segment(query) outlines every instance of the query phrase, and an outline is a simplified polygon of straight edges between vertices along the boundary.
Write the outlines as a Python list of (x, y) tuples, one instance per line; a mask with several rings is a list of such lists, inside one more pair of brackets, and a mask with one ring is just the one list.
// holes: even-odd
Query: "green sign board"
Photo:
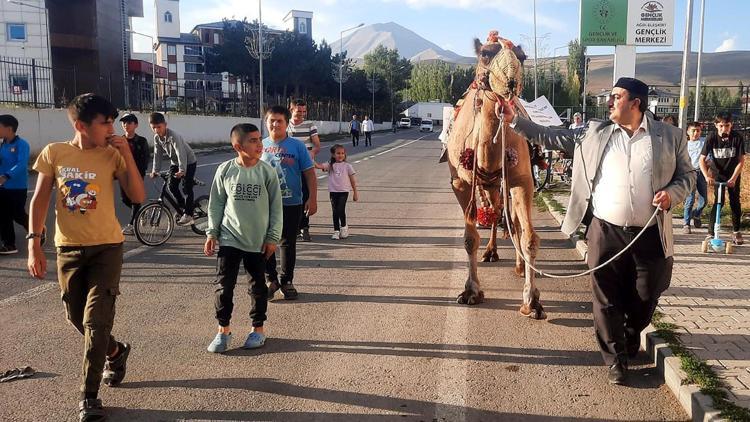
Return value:
[(628, 5), (628, 0), (581, 0), (580, 13), (580, 41), (583, 46), (608, 46), (625, 45), (627, 37)]

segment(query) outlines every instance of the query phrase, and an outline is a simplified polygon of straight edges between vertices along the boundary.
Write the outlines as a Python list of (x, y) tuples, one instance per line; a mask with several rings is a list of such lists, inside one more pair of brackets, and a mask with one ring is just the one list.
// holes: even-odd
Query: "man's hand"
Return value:
[(264, 259), (268, 259), (275, 253), (277, 246), (275, 243), (264, 243), (262, 247), (261, 252), (263, 253)]
[(179, 171), (175, 173), (174, 176), (176, 179), (180, 179), (185, 176), (185, 172), (181, 171)]
[(3, 186), (4, 184), (7, 180), (7, 179), (4, 175), (0, 175), (0, 186)]
[(726, 182), (728, 187), (730, 188), (734, 188), (736, 183), (736, 178), (731, 178)]
[(132, 155), (127, 139), (123, 136), (112, 135), (108, 140), (109, 144), (118, 150), (123, 157), (125, 154)]
[(655, 207), (656, 206), (662, 210), (669, 210), (671, 207), (671, 198), (668, 192), (664, 191), (660, 191), (655, 194), (652, 203)]
[(357, 202), (359, 198), (358, 193), (359, 192), (355, 191), (353, 193), (353, 201)]
[(310, 198), (306, 203), (304, 209), (305, 212), (308, 218), (314, 215), (317, 211), (317, 202), (314, 198)]
[(29, 239), (29, 251), (27, 263), (27, 267), (31, 276), (38, 279), (44, 279), (47, 267), (46, 257), (41, 247), (39, 239)]
[(158, 177), (158, 173), (154, 171), (152, 171), (149, 175), (149, 177), (153, 179), (154, 178)]
[(511, 123), (516, 115), (512, 102), (506, 102), (504, 99), (500, 98), (496, 105), (496, 109), (495, 111), (498, 116), (502, 115), (503, 119), (505, 123)]
[(208, 237), (204, 245), (204, 254), (207, 256), (213, 256), (219, 245), (219, 243), (217, 239), (210, 237)]

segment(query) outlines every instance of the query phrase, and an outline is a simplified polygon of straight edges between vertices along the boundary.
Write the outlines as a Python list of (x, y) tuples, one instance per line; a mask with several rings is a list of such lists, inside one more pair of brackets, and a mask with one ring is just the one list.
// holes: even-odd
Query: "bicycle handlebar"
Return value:
[[(169, 180), (172, 175), (173, 174), (169, 171), (161, 171), (156, 174), (166, 182)], [(193, 177), (194, 184), (198, 186), (204, 186), (207, 184), (195, 177)]]

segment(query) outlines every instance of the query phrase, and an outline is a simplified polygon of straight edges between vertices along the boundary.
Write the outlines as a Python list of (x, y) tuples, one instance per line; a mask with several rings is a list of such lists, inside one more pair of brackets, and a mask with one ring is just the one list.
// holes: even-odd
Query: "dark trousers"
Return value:
[[(725, 198), (726, 198), (725, 192), (728, 192), (729, 199), (729, 203), (731, 210), (732, 228), (734, 232), (740, 231), (741, 214), (742, 214), (740, 199), (740, 184), (741, 178), (738, 177), (735, 186), (731, 188), (725, 185), (722, 190), (721, 197), (722, 207), (726, 206)], [(716, 222), (716, 213), (718, 206), (719, 199), (718, 190), (718, 183), (714, 183), (714, 202), (709, 219), (708, 233), (712, 236), (714, 235), (714, 226)]]
[(141, 203), (134, 203), (130, 200), (125, 191), (121, 189), (121, 199), (124, 205), (131, 209), (131, 214), (129, 224), (134, 224), (137, 215), (141, 208)]
[[(283, 284), (292, 283), (294, 276), (294, 270), (296, 263), (296, 242), (300, 224), (301, 217), (304, 209), (303, 205), (283, 206), (283, 225), (281, 238), (277, 250), (266, 262), (266, 276), (269, 281), (279, 281)], [(277, 272), (277, 254), (280, 255), (280, 271)]]
[(372, 132), (370, 131), (366, 131), (365, 133), (364, 131), (365, 137), (365, 146), (371, 146), (372, 140)]
[(26, 212), (25, 207), (27, 196), (27, 189), (10, 189), (0, 188), (0, 237), (3, 243), (7, 247), (16, 247), (14, 222), (20, 225), (28, 232), (28, 222), (29, 218)]
[[(187, 165), (186, 174), (180, 179), (175, 178), (174, 176), (179, 170), (178, 166), (174, 165), (170, 166), (170, 171), (169, 190), (177, 201), (179, 206), (183, 209), (185, 214), (192, 215), (194, 207), (194, 179), (197, 167), (197, 163)], [(182, 188), (182, 192), (180, 192), (180, 184)], [(183, 198), (183, 192), (185, 196)]]
[[(303, 208), (307, 202), (310, 196), (310, 192), (308, 187), (306, 178), (303, 175), (301, 180), (302, 186)], [(309, 229), (309, 217), (302, 211), (302, 216), (300, 221), (300, 225), (299, 229)]]
[(352, 142), (353, 146), (357, 146), (359, 141), (359, 130), (351, 129), (351, 134)]
[[(626, 345), (627, 341), (639, 341), (640, 333), (650, 322), (661, 294), (669, 287), (673, 264), (673, 257), (665, 258), (657, 225), (650, 226), (633, 246), (618, 259), (592, 274), (593, 312), (596, 338), (605, 364), (611, 365), (617, 362), (627, 363)], [(638, 234), (639, 230), (626, 230), (594, 217), (587, 233), (588, 249), (587, 261), (589, 268), (596, 267), (621, 251)]]
[(218, 253), (216, 288), (215, 293), (215, 301), (216, 318), (220, 326), (225, 327), (229, 326), (233, 309), (233, 295), (239, 271), (240, 264), (243, 264), (248, 277), (249, 286), (248, 290), (251, 300), (250, 316), (253, 327), (262, 327), (266, 318), (268, 288), (265, 283), (264, 275), (265, 269), (265, 261), (262, 253), (247, 252), (230, 246), (220, 246)]
[(113, 353), (117, 344), (111, 333), (115, 315), (115, 306), (116, 296), (120, 293), (119, 286), (123, 257), (123, 244), (106, 244), (91, 246), (62, 246), (57, 248), (57, 268), (60, 287), (68, 321), (84, 336), (84, 344), (82, 374), (84, 380), (80, 390), (85, 393), (97, 393), (99, 389), (106, 356)]
[(347, 225), (346, 220), (346, 205), (348, 197), (348, 192), (330, 192), (329, 195), (332, 208), (333, 216), (333, 221), (334, 231), (340, 231), (340, 227)]

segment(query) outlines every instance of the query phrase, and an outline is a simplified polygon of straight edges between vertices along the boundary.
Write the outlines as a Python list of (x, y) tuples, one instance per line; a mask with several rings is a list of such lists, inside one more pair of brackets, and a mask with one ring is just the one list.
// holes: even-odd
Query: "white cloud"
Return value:
[(739, 38), (735, 35), (725, 39), (722, 42), (714, 51), (715, 52), (723, 52), (735, 50), (737, 47), (737, 38)]

